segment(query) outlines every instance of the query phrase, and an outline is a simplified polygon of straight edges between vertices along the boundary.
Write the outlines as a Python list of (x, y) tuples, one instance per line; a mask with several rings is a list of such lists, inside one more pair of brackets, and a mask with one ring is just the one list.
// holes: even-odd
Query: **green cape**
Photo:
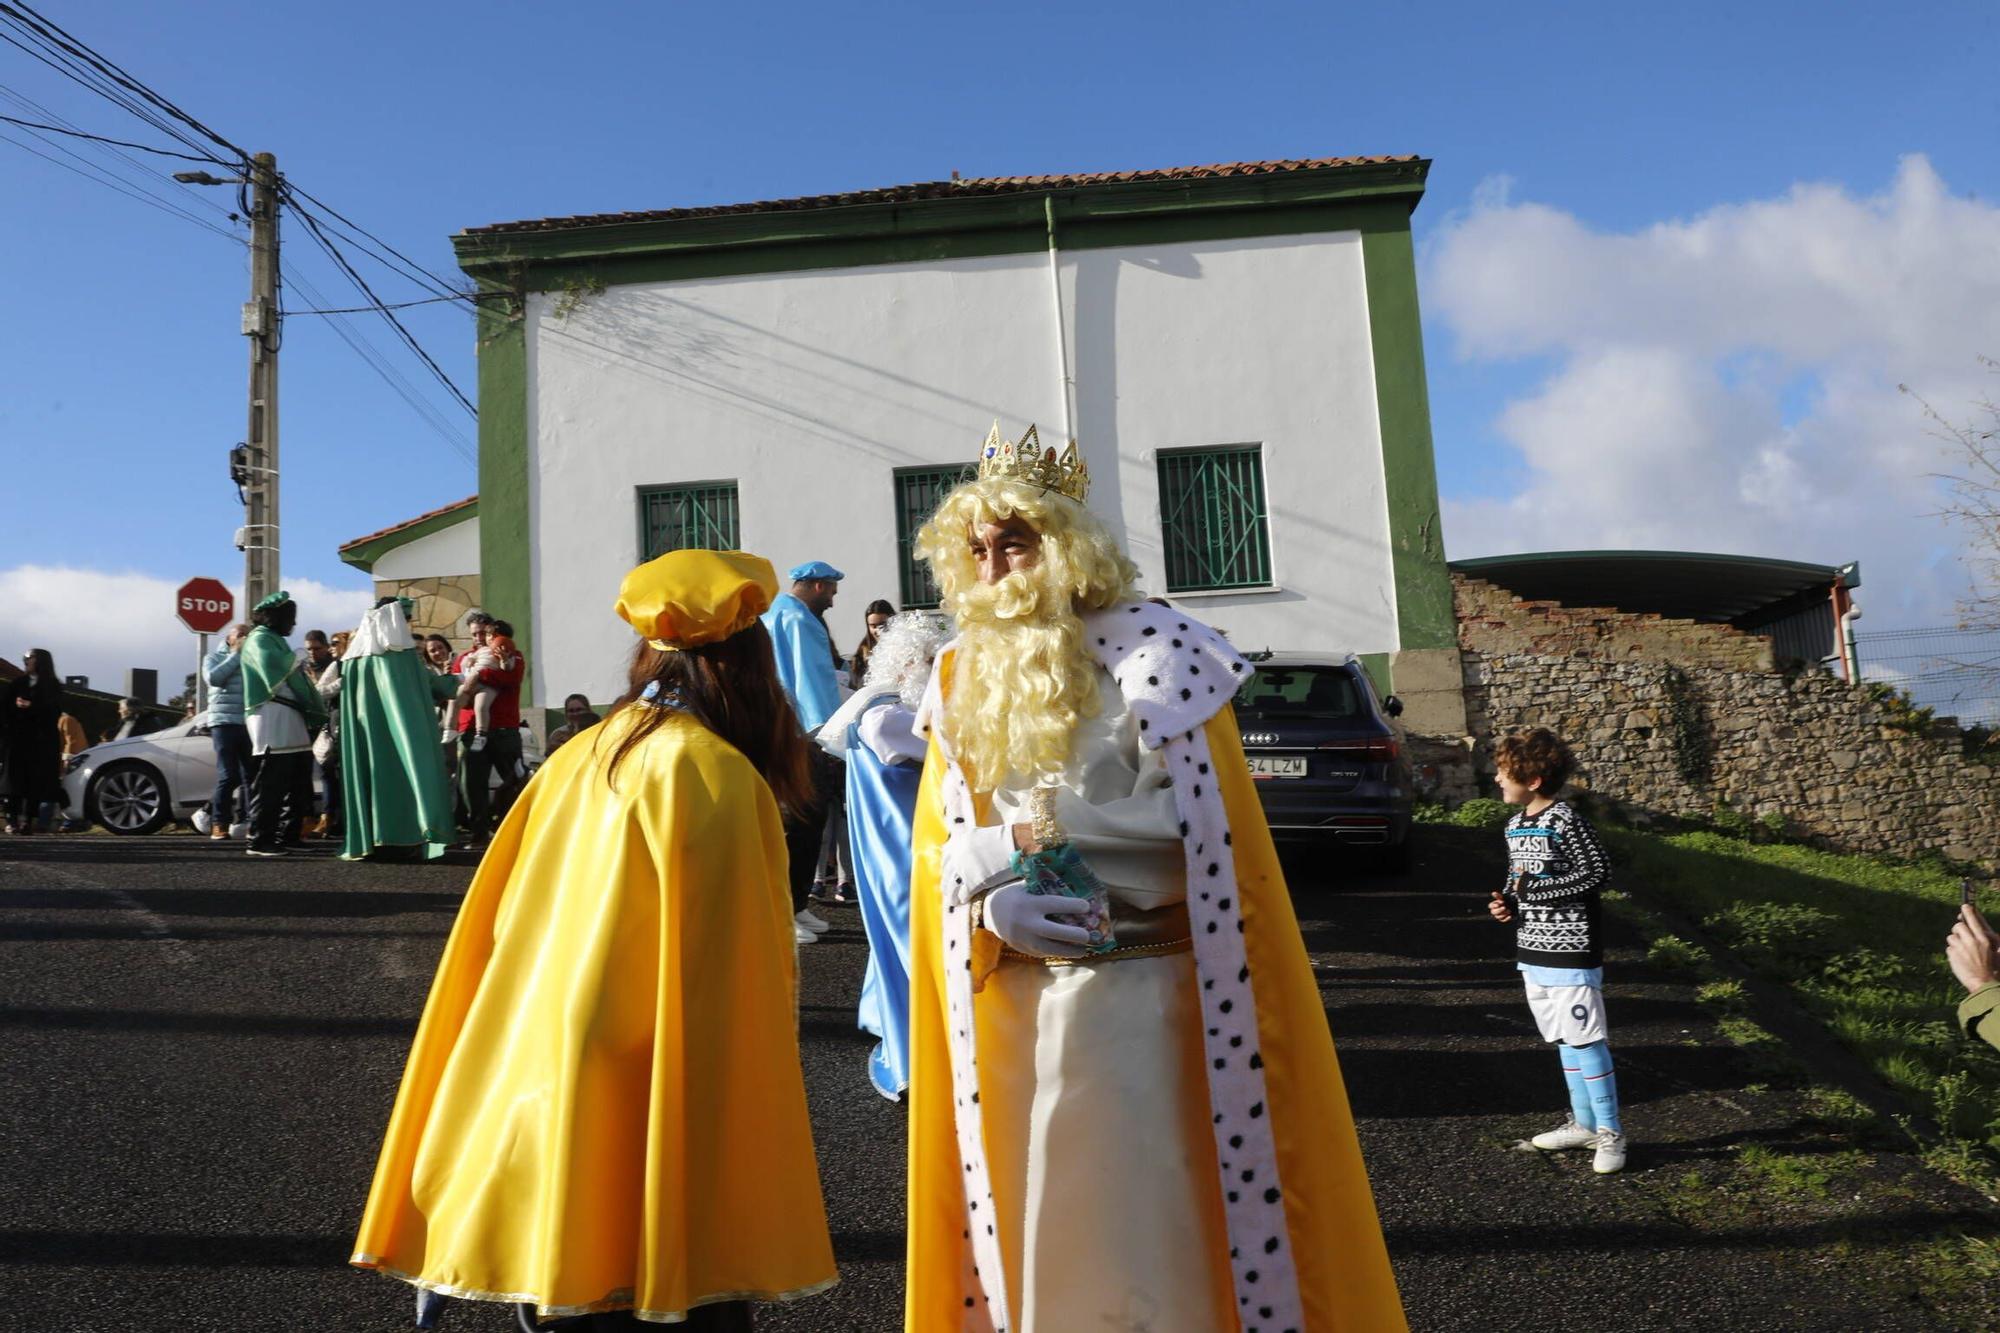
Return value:
[(440, 857), (453, 836), (454, 814), (451, 786), (445, 770), (436, 704), (456, 693), (457, 677), (434, 675), (422, 666), (415, 651), (399, 650), (343, 659), (340, 698), (340, 744), (344, 829), (343, 858), (358, 859), (381, 847), (423, 847), (426, 858)]
[(241, 647), (241, 670), (244, 683), (244, 709), (246, 714), (273, 700), (280, 685), (288, 682), (292, 685), (291, 699), (298, 705), (308, 729), (324, 726), (329, 718), (323, 701), (286, 640), (268, 627), (260, 625), (253, 628)]

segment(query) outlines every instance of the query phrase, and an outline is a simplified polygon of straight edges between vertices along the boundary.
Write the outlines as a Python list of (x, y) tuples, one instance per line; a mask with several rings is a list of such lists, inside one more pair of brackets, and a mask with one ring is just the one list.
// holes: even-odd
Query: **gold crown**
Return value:
[(1073, 438), (1060, 453), (1053, 447), (1044, 448), (1040, 444), (1036, 427), (1031, 424), (1018, 443), (1004, 440), (997, 419), (981, 450), (977, 474), (979, 480), (994, 478), (1014, 480), (1045, 490), (1053, 490), (1079, 503), (1083, 503), (1089, 487), (1088, 469)]

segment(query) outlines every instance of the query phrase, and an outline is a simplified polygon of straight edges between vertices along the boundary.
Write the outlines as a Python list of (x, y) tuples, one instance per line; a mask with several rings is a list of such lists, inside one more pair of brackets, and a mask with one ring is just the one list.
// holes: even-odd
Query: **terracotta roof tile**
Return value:
[(871, 204), (1067, 189), (1112, 184), (1269, 175), (1332, 168), (1422, 161), (1415, 154), (1243, 162), (1130, 171), (943, 180), (853, 192), (713, 206), (558, 217), (502, 223), (465, 229), (464, 236), (478, 236), (754, 213), (796, 211)]
[(430, 520), (464, 508), (475, 503), (479, 497), (475, 495), (421, 514), (378, 531), (363, 535), (342, 544), (338, 549), (344, 551), (404, 530)]

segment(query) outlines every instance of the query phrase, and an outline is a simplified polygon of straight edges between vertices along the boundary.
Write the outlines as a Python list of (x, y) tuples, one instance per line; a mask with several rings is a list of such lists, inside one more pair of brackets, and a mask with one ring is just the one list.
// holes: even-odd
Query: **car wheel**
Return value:
[(147, 764), (135, 762), (111, 766), (93, 782), (87, 803), (93, 820), (114, 834), (131, 836), (154, 833), (170, 821), (172, 810), (165, 783), (159, 772)]

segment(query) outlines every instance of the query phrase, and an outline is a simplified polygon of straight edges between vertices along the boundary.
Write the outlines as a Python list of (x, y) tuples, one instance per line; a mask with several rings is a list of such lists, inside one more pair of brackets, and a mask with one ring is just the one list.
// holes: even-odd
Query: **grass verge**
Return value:
[[(1966, 1041), (1957, 1034), (1952, 1011), (1963, 994), (1943, 961), (1942, 944), (1960, 901), (1958, 879), (1943, 866), (1900, 863), (1782, 844), (1758, 844), (1706, 830), (1662, 835), (1612, 828), (1603, 831), (1621, 880), (1697, 919), (1729, 953), (1764, 977), (1780, 981), (1835, 1037), (1938, 1123), (1946, 1138), (1926, 1155), (1951, 1174), (1992, 1194), (2000, 1178), (2000, 1056), (1982, 1043)], [(1701, 997), (1718, 1011), (1727, 1036), (1752, 1050), (1769, 1042), (1768, 1034), (1727, 1032), (1731, 1023), (1744, 1023), (1728, 983), (1705, 985)], [(1701, 947), (1667, 936), (1653, 940), (1653, 961), (1693, 972), (1706, 960)]]

